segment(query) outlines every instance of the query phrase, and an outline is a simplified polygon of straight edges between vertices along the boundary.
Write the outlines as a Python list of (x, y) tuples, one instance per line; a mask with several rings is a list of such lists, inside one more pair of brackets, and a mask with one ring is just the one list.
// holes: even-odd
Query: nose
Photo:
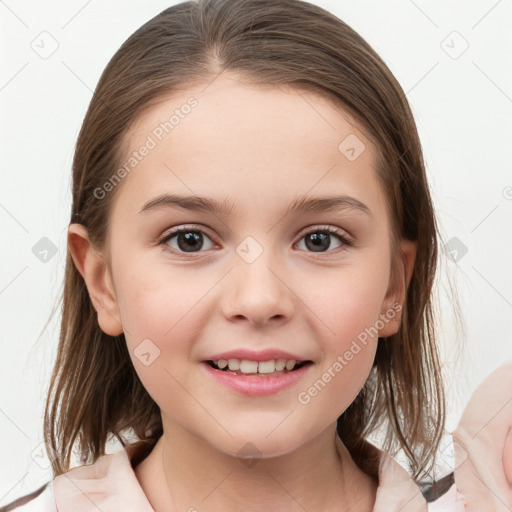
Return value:
[(236, 322), (250, 322), (251, 325), (259, 327), (266, 326), (270, 321), (284, 323), (290, 320), (293, 316), (295, 309), (294, 293), (291, 285), (283, 274), (281, 269), (264, 251), (255, 262), (249, 263), (239, 258), (236, 262), (228, 280), (224, 284), (225, 288), (222, 297), (222, 312), (229, 321)]

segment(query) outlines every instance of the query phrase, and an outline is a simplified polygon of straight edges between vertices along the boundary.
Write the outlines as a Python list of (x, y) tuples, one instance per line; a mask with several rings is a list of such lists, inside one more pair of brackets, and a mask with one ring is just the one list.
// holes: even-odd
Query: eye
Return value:
[(163, 237), (159, 242), (159, 244), (168, 246), (172, 252), (179, 253), (188, 253), (201, 252), (201, 249), (204, 249), (205, 240), (209, 241), (210, 245), (206, 249), (212, 248), (214, 244), (208, 236), (202, 231), (196, 228), (184, 227), (180, 227), (175, 229)]
[(303, 235), (300, 241), (304, 240), (306, 249), (312, 252), (334, 252), (334, 250), (329, 250), (334, 237), (338, 241), (338, 245), (334, 249), (345, 246), (350, 246), (351, 243), (348, 237), (340, 230), (329, 226), (320, 226), (315, 229), (316, 230), (310, 231)]
[[(165, 246), (172, 252), (177, 254), (190, 253), (196, 253), (213, 248), (215, 244), (212, 241), (201, 229), (193, 227), (182, 226), (174, 229), (163, 237), (158, 243)], [(307, 251), (318, 253), (333, 252), (341, 247), (350, 246), (351, 242), (349, 238), (345, 233), (338, 229), (330, 226), (318, 226), (318, 227), (305, 233), (301, 238), (299, 244), (303, 241)], [(338, 243), (335, 248), (331, 247), (333, 241)]]

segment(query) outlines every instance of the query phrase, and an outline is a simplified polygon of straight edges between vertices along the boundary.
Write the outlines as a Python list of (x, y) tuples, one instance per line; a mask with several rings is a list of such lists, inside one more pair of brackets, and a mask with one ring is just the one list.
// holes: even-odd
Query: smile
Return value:
[(245, 359), (233, 359), (219, 359), (203, 361), (200, 366), (205, 370), (209, 377), (217, 385), (243, 395), (255, 397), (259, 397), (277, 394), (286, 389), (298, 384), (303, 379), (313, 365), (312, 361), (303, 361), (280, 359), (275, 360), (257, 361)]
[(259, 375), (274, 376), (281, 375), (299, 368), (309, 361), (296, 362), (296, 360), (276, 359), (265, 361), (254, 361), (246, 359), (241, 359), (230, 358), (229, 360), (221, 359), (214, 361), (207, 361), (212, 367), (219, 370), (237, 375)]

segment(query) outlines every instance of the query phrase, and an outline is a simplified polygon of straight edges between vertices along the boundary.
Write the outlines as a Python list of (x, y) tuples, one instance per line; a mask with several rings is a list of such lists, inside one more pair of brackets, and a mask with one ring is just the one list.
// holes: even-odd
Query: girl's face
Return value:
[[(266, 456), (285, 454), (333, 428), (339, 415), (350, 405), (365, 383), (374, 359), (378, 336), (388, 336), (398, 330), (401, 293), (391, 289), (391, 229), (384, 192), (376, 175), (374, 150), (367, 137), (334, 105), (318, 95), (274, 87), (250, 86), (224, 74), (213, 81), (165, 99), (142, 116), (129, 132), (127, 162), (120, 184), (107, 186), (96, 192), (98, 199), (118, 186), (110, 220), (107, 245), (112, 272), (95, 294), (101, 329), (113, 335), (124, 332), (133, 363), (141, 381), (160, 408), (165, 430), (191, 435), (228, 454), (244, 454), (248, 450)], [(210, 366), (219, 360), (243, 361), (235, 375)], [(284, 365), (280, 360), (306, 362), (300, 369), (272, 373)], [(409, 275), (414, 256), (413, 246), (403, 243)]]

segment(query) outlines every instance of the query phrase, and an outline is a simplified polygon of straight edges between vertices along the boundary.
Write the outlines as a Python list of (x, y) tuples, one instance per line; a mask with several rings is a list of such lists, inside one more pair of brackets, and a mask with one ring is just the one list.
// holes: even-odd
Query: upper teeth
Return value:
[(285, 368), (289, 371), (293, 370), (296, 365), (296, 360), (290, 360), (281, 359), (277, 360), (271, 360), (260, 362), (243, 359), (242, 360), (236, 359), (220, 359), (212, 362), (221, 369), (228, 367), (231, 371), (241, 370), (239, 371), (244, 374), (253, 373), (263, 373), (261, 374), (272, 373), (278, 371), (283, 371)]

